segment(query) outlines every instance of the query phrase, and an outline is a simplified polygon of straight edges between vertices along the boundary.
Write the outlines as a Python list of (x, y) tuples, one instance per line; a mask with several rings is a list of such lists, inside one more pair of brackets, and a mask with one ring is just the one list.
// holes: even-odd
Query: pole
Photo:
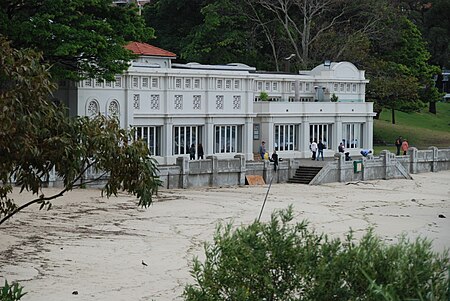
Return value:
[(268, 187), (266, 194), (263, 204), (261, 208), (261, 210), (258, 218), (258, 222), (259, 222), (264, 208), (269, 192), (272, 184), (273, 178), (274, 178), (272, 174), (272, 176)]

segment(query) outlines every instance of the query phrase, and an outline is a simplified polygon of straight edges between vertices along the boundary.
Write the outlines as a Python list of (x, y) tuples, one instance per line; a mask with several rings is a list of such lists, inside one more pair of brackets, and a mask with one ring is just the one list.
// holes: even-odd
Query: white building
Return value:
[[(185, 156), (190, 145), (203, 144), (205, 156), (232, 157), (237, 154), (243, 154), (247, 160), (253, 160), (263, 139), (268, 152), (276, 149), (281, 157), (310, 158), (309, 140), (322, 140), (327, 146), (324, 156), (333, 156), (342, 140), (351, 154), (358, 154), (361, 148), (372, 149), (373, 104), (365, 101), (365, 86), (367, 82), (364, 73), (348, 62), (332, 63), (326, 66), (322, 64), (310, 71), (302, 71), (297, 74), (264, 73), (242, 64), (214, 65), (203, 65), (195, 63), (181, 64), (172, 63), (175, 54), (147, 44), (131, 43), (126, 47), (139, 55), (124, 74), (116, 76), (114, 82), (97, 81), (92, 79), (60, 86), (57, 97), (67, 103), (72, 114), (89, 116), (100, 113), (109, 116), (117, 116), (123, 127), (136, 127), (138, 137), (146, 141), (151, 152), (161, 164), (174, 164), (178, 156)], [(267, 92), (270, 101), (260, 101), (261, 92)], [(338, 98), (337, 102), (329, 101), (334, 93)]]

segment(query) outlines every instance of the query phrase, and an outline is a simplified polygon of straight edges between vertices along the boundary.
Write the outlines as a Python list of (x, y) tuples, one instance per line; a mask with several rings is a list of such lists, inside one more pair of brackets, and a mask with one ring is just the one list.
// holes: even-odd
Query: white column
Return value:
[(164, 157), (168, 157), (172, 156), (173, 142), (173, 118), (168, 117), (164, 119), (164, 126), (162, 130), (163, 133), (162, 140), (163, 147), (161, 151), (161, 155)]
[(214, 150), (214, 118), (212, 117), (207, 117), (205, 123), (205, 134), (204, 140), (205, 142), (204, 149), (205, 159), (207, 155), (208, 156), (212, 155)]
[(338, 147), (343, 138), (342, 135), (343, 130), (342, 119), (340, 116), (336, 116), (335, 121), (335, 131), (333, 135), (333, 139), (335, 139), (335, 141), (333, 147), (334, 152), (336, 152), (338, 151)]
[(302, 124), (301, 122), (300, 130), (301, 134), (300, 147), (299, 151), (303, 152), (309, 156), (310, 130), (310, 125), (309, 121), (307, 117), (304, 117)]
[(366, 118), (366, 122), (364, 126), (364, 136), (363, 140), (364, 148), (367, 149), (373, 149), (373, 117), (369, 116)]
[(246, 160), (253, 160), (253, 118), (251, 117), (246, 117), (245, 119), (245, 123), (243, 127), (242, 134), (243, 135), (242, 140), (242, 151), (244, 155)]

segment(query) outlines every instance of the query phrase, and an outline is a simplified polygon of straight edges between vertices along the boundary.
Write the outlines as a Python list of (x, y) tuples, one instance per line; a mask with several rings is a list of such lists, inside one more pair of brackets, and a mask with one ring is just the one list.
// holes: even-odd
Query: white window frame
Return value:
[(159, 78), (156, 77), (152, 77), (151, 80), (151, 84), (152, 88), (159, 88)]
[(132, 87), (135, 88), (139, 88), (139, 77), (135, 76), (133, 76), (132, 79)]
[(149, 88), (149, 78), (147, 77), (143, 77), (142, 80), (142, 88)]
[(344, 144), (345, 148), (350, 149), (357, 149), (362, 148), (363, 136), (363, 128), (364, 124), (362, 123), (343, 123), (342, 126), (342, 141)]
[(222, 154), (227, 153), (237, 153), (241, 151), (242, 145), (242, 127), (239, 125), (216, 125), (214, 129), (214, 153)]
[(194, 144), (196, 149), (196, 155), (197, 153), (197, 148), (198, 144), (202, 142), (202, 126), (197, 125), (189, 126), (181, 125), (177, 125), (173, 127), (173, 148), (172, 155), (176, 155), (189, 154), (189, 149), (192, 144)]
[(160, 146), (162, 145), (161, 140), (161, 127), (159, 126), (134, 126), (135, 130), (135, 139), (138, 140), (142, 140), (147, 146), (151, 155), (154, 156), (161, 156), (161, 150)]
[(191, 80), (190, 78), (186, 78), (185, 81), (185, 88), (187, 89), (191, 89)]
[(258, 81), (257, 84), (257, 91), (262, 91), (263, 85), (262, 81)]
[(120, 76), (116, 76), (115, 78), (114, 87), (120, 87), (118, 88), (122, 87), (122, 77)]
[(274, 146), (275, 150), (280, 151), (292, 151), (297, 150), (296, 136), (299, 130), (299, 124), (274, 124)]
[(332, 124), (310, 124), (310, 141), (308, 142), (316, 141), (317, 144), (321, 139), (323, 144), (329, 149), (333, 147), (332, 134)]
[(240, 80), (239, 79), (235, 79), (234, 82), (234, 88), (235, 90), (239, 90), (241, 85), (240, 82)]
[(200, 89), (201, 87), (201, 83), (200, 79), (196, 78), (195, 80), (194, 78), (194, 88), (196, 89)]
[(180, 78), (176, 78), (175, 81), (175, 88), (178, 89), (182, 89), (182, 79)]
[(223, 89), (223, 80), (221, 79), (217, 79), (216, 84), (216, 88), (219, 89)]

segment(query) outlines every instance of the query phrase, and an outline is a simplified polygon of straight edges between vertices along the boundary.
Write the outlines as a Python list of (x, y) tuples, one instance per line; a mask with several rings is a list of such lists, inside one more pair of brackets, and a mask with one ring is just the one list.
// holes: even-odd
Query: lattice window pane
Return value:
[(183, 108), (183, 95), (175, 95), (174, 104), (175, 111), (176, 110), (182, 110)]
[(233, 109), (238, 110), (241, 108), (241, 96), (233, 96)]
[(194, 95), (193, 98), (193, 109), (196, 110), (200, 110), (201, 108), (201, 95)]
[(223, 110), (224, 108), (224, 96), (222, 95), (217, 95), (216, 98), (216, 109), (219, 110)]
[(158, 95), (151, 95), (150, 100), (150, 106), (151, 110), (159, 110), (160, 108), (160, 96)]
[(136, 110), (140, 109), (140, 95), (138, 94), (134, 94), (133, 97), (133, 101), (134, 109), (138, 109)]

